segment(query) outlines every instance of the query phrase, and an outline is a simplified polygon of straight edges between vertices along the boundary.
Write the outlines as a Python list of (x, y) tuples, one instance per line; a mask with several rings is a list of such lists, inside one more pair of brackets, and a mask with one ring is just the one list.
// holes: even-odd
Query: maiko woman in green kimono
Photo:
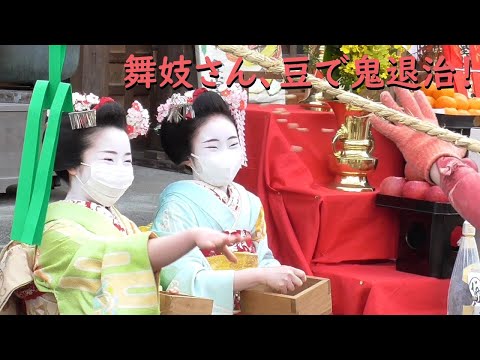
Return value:
[(207, 229), (195, 229), (160, 238), (153, 232), (141, 232), (135, 224), (120, 214), (114, 205), (130, 186), (134, 179), (130, 144), (126, 129), (126, 115), (122, 107), (111, 99), (102, 97), (96, 109), (96, 124), (87, 128), (74, 129), (67, 113), (62, 122), (55, 165), (56, 173), (69, 184), (69, 190), (65, 199), (49, 205), (41, 246), (35, 248), (13, 243), (8, 245), (0, 258), (4, 262), (14, 247), (26, 249), (33, 281), (19, 288), (12, 284), (14, 280), (2, 277), (0, 287), (0, 310), (9, 300), (1, 297), (10, 291), (11, 297), (22, 298), (27, 314), (159, 314), (158, 287), (158, 273), (162, 267), (171, 263), (197, 246), (202, 249), (222, 249), (227, 256), (234, 261), (235, 257), (227, 248), (237, 240), (220, 232)]

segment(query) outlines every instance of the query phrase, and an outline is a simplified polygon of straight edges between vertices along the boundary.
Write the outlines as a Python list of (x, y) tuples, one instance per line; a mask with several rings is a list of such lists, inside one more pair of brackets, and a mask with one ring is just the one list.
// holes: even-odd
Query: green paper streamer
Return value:
[[(10, 239), (31, 245), (40, 245), (41, 241), (46, 214), (51, 192), (52, 178), (61, 120), (63, 112), (72, 112), (73, 108), (71, 85), (61, 82), (62, 73), (66, 52), (66, 45), (49, 45), (49, 81), (38, 80), (35, 85), (27, 115), (27, 120), (24, 140), (15, 208), (11, 235)], [(41, 130), (44, 111), (50, 109), (48, 123), (43, 142), (41, 140)]]

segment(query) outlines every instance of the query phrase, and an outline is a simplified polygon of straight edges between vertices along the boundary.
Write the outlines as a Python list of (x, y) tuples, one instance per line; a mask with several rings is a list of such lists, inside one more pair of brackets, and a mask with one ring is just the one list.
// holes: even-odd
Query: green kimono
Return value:
[(33, 276), (35, 284), (39, 291), (54, 294), (60, 314), (160, 314), (156, 279), (149, 260), (147, 244), (153, 233), (140, 231), (135, 225), (112, 208), (113, 212), (126, 232), (119, 230), (110, 219), (102, 214), (82, 205), (63, 201), (49, 204), (42, 243), (37, 249)]

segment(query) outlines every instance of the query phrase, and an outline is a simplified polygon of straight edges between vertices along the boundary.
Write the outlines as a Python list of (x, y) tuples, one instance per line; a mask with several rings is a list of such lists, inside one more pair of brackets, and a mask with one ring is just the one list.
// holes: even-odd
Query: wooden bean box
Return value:
[(308, 276), (305, 283), (294, 291), (285, 295), (273, 292), (265, 287), (258, 287), (240, 292), (241, 314), (260, 315), (328, 315), (332, 314), (331, 284), (329, 279)]
[(211, 315), (213, 308), (213, 300), (205, 298), (195, 297), (182, 294), (173, 294), (163, 291), (159, 291), (160, 309), (162, 315)]

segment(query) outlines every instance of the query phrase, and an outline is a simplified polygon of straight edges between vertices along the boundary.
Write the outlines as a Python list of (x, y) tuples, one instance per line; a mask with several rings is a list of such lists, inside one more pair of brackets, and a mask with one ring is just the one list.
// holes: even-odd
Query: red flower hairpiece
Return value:
[(111, 103), (116, 101), (115, 100), (109, 97), (102, 97), (99, 102), (93, 109), (97, 110), (101, 108), (101, 107), (107, 103)]
[(207, 90), (209, 89), (203, 88), (198, 88), (200, 89), (196, 89), (193, 94), (192, 99), (192, 105), (195, 102), (198, 97), (199, 96), (204, 93), (209, 91)]

